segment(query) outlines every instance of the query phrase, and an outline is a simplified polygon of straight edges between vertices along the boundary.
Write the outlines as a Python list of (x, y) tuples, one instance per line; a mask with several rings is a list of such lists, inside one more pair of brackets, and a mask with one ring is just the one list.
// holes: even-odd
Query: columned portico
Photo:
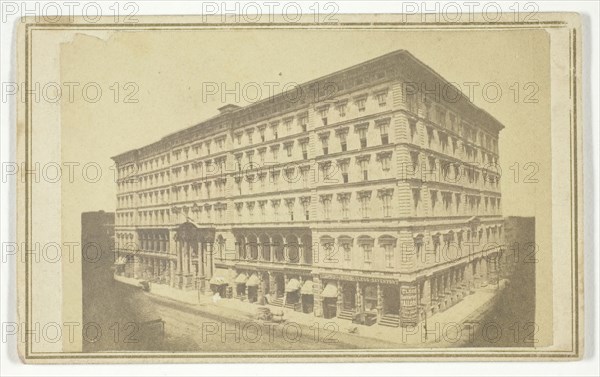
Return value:
[(214, 229), (208, 228), (201, 228), (189, 221), (187, 221), (176, 228), (174, 237), (177, 259), (177, 287), (181, 289), (187, 290), (195, 288), (205, 292), (211, 289), (206, 282), (212, 278), (213, 268), (213, 259)]

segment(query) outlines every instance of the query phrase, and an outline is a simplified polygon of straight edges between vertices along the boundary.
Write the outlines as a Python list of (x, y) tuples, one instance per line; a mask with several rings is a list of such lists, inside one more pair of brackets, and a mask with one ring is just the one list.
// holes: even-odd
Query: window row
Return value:
[(501, 198), (493, 196), (465, 194), (456, 192), (432, 189), (427, 192), (429, 199), (429, 204), (426, 209), (423, 199), (424, 189), (420, 188), (412, 188), (413, 216), (425, 216), (427, 211), (428, 216), (476, 215), (494, 215), (501, 214)]

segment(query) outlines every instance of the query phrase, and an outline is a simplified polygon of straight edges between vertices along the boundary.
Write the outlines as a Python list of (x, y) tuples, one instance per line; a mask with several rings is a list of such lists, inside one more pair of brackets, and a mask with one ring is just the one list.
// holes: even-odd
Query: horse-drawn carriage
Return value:
[(276, 312), (272, 312), (268, 307), (264, 306), (260, 306), (259, 308), (258, 306), (256, 318), (258, 320), (269, 322), (281, 323), (285, 321), (283, 317), (284, 317), (284, 314), (282, 310)]

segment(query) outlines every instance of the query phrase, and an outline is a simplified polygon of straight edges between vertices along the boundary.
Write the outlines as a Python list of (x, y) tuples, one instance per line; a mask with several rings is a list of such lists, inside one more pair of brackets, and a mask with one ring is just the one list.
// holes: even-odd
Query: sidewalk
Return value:
[[(499, 291), (496, 285), (481, 288), (446, 310), (427, 318), (427, 337), (422, 323), (415, 327), (398, 328), (382, 326), (377, 324), (369, 326), (354, 324), (347, 320), (336, 318), (327, 319), (281, 307), (266, 305), (273, 311), (284, 311), (284, 317), (287, 321), (310, 327), (316, 325), (327, 331), (346, 333), (354, 336), (380, 340), (388, 344), (396, 344), (408, 346), (422, 346), (426, 343), (428, 347), (458, 346), (468, 339), (470, 329), (465, 325), (465, 321), (470, 321), (478, 312), (482, 312), (493, 303), (494, 298)], [(200, 307), (207, 312), (229, 317), (233, 319), (246, 321), (255, 319), (259, 305), (236, 299), (221, 299), (215, 302), (211, 294), (202, 294), (198, 299), (198, 291), (194, 290), (186, 291), (176, 289), (166, 285), (153, 283), (149, 293)], [(352, 335), (349, 330), (355, 330)]]

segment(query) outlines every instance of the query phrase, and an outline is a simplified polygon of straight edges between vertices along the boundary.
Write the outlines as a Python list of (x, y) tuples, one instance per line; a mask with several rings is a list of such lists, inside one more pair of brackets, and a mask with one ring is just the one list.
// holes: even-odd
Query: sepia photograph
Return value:
[[(535, 216), (503, 216), (498, 143), (505, 125), (481, 108), (474, 105), (439, 74), (406, 50), (397, 50), (301, 84), (288, 91), (245, 106), (233, 103), (221, 104), (216, 115), (143, 146), (112, 156), (116, 172), (114, 213), (90, 212), (82, 214), (82, 245), (100, 241), (104, 250), (115, 249), (102, 267), (94, 258), (82, 272), (83, 317), (99, 323), (138, 323), (146, 341), (130, 344), (135, 348), (163, 347), (168, 350), (235, 349), (375, 348), (501, 345), (502, 337), (494, 327), (512, 323), (523, 327), (523, 334), (517, 341), (504, 334), (504, 346), (533, 347), (535, 339)], [(218, 85), (205, 85), (205, 94), (220, 90)], [(267, 326), (272, 324), (276, 341), (272, 341)], [(248, 80), (247, 93), (259, 86)], [(139, 145), (138, 139), (127, 138), (128, 144)], [(92, 350), (103, 343), (88, 342)], [(220, 51), (209, 59), (223, 59)], [(291, 67), (277, 65), (283, 71), (292, 71)], [(307, 72), (317, 70), (305, 63)], [(301, 56), (289, 55), (297, 63)]]
[(475, 14), (469, 22), (425, 21), (415, 14), (332, 15), (324, 7), (317, 22), (312, 15), (292, 23), (285, 16), (258, 23), (230, 16), (136, 16), (136, 22), (116, 22), (111, 16), (92, 24), (80, 18), (59, 23), (27, 19), (19, 27), (17, 45), (18, 69), (17, 163), (7, 171), (17, 182), (17, 246), (10, 250), (16, 258), (19, 325), (11, 328), (24, 363), (113, 363), (358, 362), (452, 360), (577, 360), (583, 357), (583, 227), (582, 202), (581, 19), (575, 13), (537, 13), (534, 20), (517, 20), (506, 14), (491, 23), (487, 13)]

